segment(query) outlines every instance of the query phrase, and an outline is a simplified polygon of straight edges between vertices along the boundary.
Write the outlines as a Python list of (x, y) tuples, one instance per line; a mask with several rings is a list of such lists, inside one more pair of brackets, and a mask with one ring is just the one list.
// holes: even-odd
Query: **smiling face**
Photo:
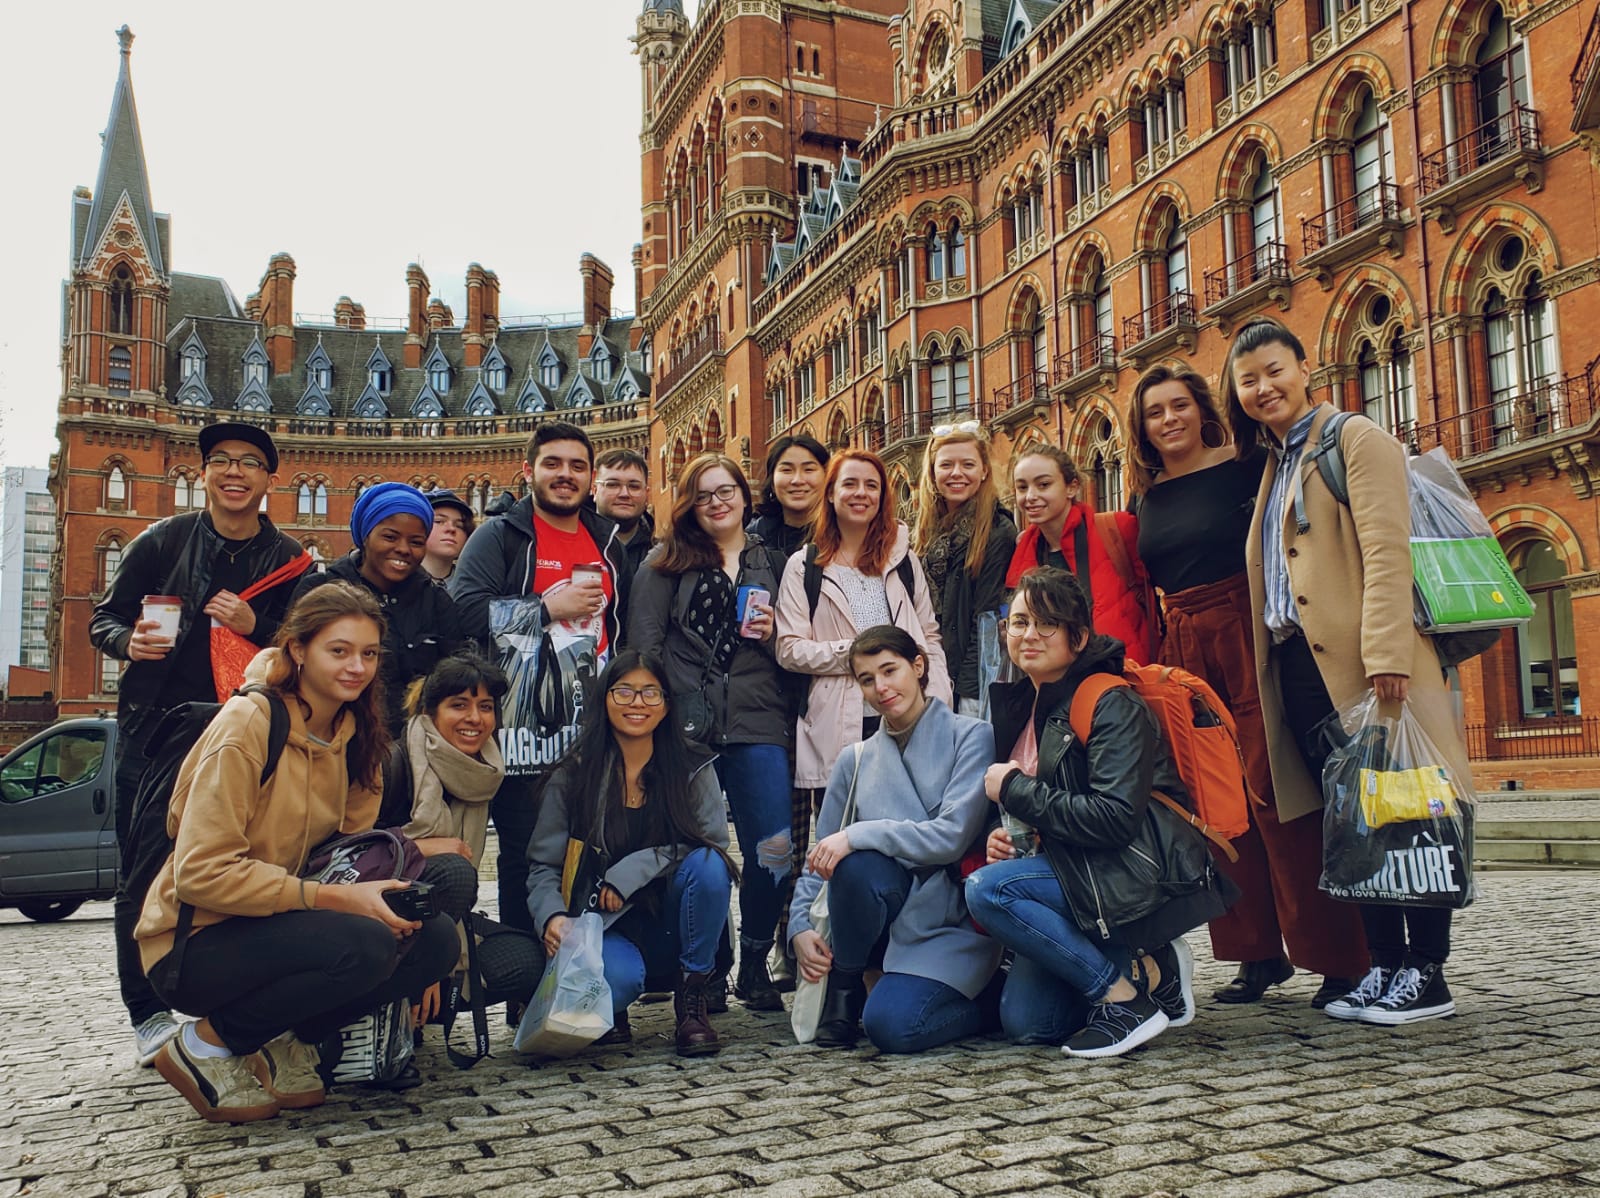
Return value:
[(381, 590), (388, 591), (411, 576), (424, 559), (430, 532), (416, 515), (398, 514), (384, 520), (371, 530), (362, 546), (361, 575)]
[(1026, 593), (1019, 590), (1011, 601), (1006, 627), (1007, 648), (1012, 661), (1037, 685), (1059, 680), (1073, 663), (1086, 642), (1086, 635), (1075, 645), (1062, 626), (1047, 619), (1042, 623), (1036, 622), (1029, 608)]
[(452, 563), (457, 559), (465, 543), (467, 535), (467, 520), (459, 509), (447, 506), (440, 506), (434, 509), (433, 526), (426, 543), (426, 553)]
[(693, 485), (694, 515), (700, 527), (714, 541), (743, 527), (746, 521), (747, 507), (742, 490), (732, 474), (725, 467), (713, 466), (702, 471)]
[(1239, 354), (1232, 362), (1233, 377), (1239, 403), (1246, 414), (1267, 428), (1281, 440), (1288, 432), (1313, 406), (1310, 396), (1310, 373), (1308, 363), (1298, 359), (1291, 347), (1277, 342), (1268, 342), (1255, 350)]
[(577, 514), (590, 487), (592, 468), (590, 449), (581, 442), (573, 440), (552, 440), (538, 447), (535, 461), (525, 464), (536, 508), (550, 515), (569, 516)]
[(496, 727), (496, 703), (494, 697), (481, 684), (474, 689), (463, 691), (445, 698), (428, 714), (445, 742), (466, 755), (477, 758), (483, 746), (494, 734)]
[(796, 522), (808, 518), (820, 493), (825, 474), (824, 466), (803, 445), (792, 445), (779, 458), (773, 469), (772, 488), (775, 497), (787, 516), (793, 516)]
[[(642, 668), (634, 668), (613, 681), (606, 697), (608, 720), (615, 735), (621, 739), (638, 739), (652, 737), (656, 728), (668, 712), (663, 683), (650, 671)], [(630, 688), (635, 696), (627, 703), (622, 703), (614, 692), (619, 688)], [(662, 700), (653, 706), (646, 703), (645, 698), (651, 691), (663, 694)]]
[(893, 651), (884, 650), (870, 655), (859, 654), (852, 658), (852, 668), (865, 702), (897, 728), (904, 728), (914, 721), (927, 704), (921, 683), (926, 670), (926, 660), (919, 655), (913, 663)]
[(632, 528), (642, 515), (647, 497), (648, 484), (642, 471), (631, 465), (617, 466), (601, 466), (595, 473), (594, 494), (597, 511), (627, 529)]
[(1065, 483), (1059, 464), (1050, 458), (1035, 454), (1025, 454), (1017, 463), (1014, 471), (1013, 486), (1017, 508), (1031, 525), (1042, 526), (1060, 522), (1080, 493), (1080, 482)]
[(236, 461), (221, 466), (207, 465), (203, 468), (202, 481), (213, 518), (218, 513), (239, 516), (259, 511), (261, 501), (276, 478), (265, 466), (265, 454), (255, 446), (242, 440), (224, 440), (214, 445), (211, 457), (250, 458), (262, 465), (246, 467)]
[(1187, 385), (1180, 381), (1172, 380), (1151, 386), (1143, 398), (1142, 418), (1145, 434), (1162, 458), (1183, 459), (1203, 448), (1202, 433), (1205, 416)]
[(339, 707), (357, 701), (376, 676), (381, 652), (379, 628), (371, 619), (361, 616), (346, 616), (329, 623), (307, 643), (290, 643), (289, 653), (299, 667), (299, 694), (316, 710), (337, 711)]
[(852, 529), (865, 534), (877, 515), (882, 501), (882, 483), (877, 471), (870, 462), (851, 458), (842, 463), (828, 498), (832, 506), (841, 529)]
[(935, 453), (933, 463), (933, 477), (935, 489), (952, 510), (960, 506), (976, 495), (981, 485), (988, 475), (978, 444), (971, 441), (952, 441), (939, 446)]

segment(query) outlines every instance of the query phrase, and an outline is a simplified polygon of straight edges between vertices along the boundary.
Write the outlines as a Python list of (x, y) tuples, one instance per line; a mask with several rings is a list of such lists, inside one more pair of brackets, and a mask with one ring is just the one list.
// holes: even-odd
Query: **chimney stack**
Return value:
[(259, 294), (261, 298), (259, 319), (266, 327), (266, 348), (274, 377), (293, 372), (295, 354), (294, 337), (293, 286), (296, 273), (295, 263), (288, 253), (273, 254), (263, 277)]
[(464, 365), (468, 367), (480, 366), (485, 355), (485, 347), (488, 339), (484, 323), (485, 295), (487, 288), (486, 273), (479, 263), (474, 262), (468, 265), (465, 278), (467, 302), (465, 323), (463, 329)]
[(491, 270), (485, 270), (484, 307), (483, 321), (485, 334), (492, 339), (498, 332), (500, 325), (499, 308), (500, 286), (497, 274)]
[(364, 306), (353, 301), (347, 295), (339, 297), (334, 310), (336, 327), (361, 331), (366, 327), (365, 320)]
[(579, 333), (578, 347), (580, 356), (587, 357), (592, 348), (595, 338), (601, 334), (610, 317), (612, 288), (614, 277), (609, 267), (590, 253), (584, 253), (579, 260), (583, 294), (582, 311), (582, 326)]
[(434, 297), (429, 301), (426, 311), (428, 327), (431, 332), (451, 328), (454, 323), (452, 310), (438, 297)]
[(420, 265), (413, 263), (407, 266), (406, 276), (409, 293), (407, 331), (403, 351), (403, 364), (406, 369), (420, 369), (428, 331), (428, 311), (430, 288), (428, 277)]
[[(644, 294), (643, 280), (644, 246), (637, 242), (633, 247), (631, 257), (634, 279), (636, 297)], [(638, 351), (643, 339), (643, 323), (635, 319), (630, 326), (629, 341), (629, 349), (634, 352)]]

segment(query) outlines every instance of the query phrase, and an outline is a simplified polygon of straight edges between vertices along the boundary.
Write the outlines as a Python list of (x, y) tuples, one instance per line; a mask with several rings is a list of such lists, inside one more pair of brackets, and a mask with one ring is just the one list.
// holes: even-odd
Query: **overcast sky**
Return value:
[(267, 6), (180, 0), (74, 0), (13, 5), (0, 46), (0, 161), (5, 163), (4, 208), (11, 237), (0, 301), (0, 454), (7, 465), (45, 465), (52, 450), (59, 392), (60, 283), (68, 271), (70, 196), (75, 185), (93, 186), (118, 65), (116, 29), (126, 21), (135, 33), (132, 72), (154, 206), (172, 215), (172, 270), (225, 277), (240, 301), (256, 289), (271, 253), (286, 250), (296, 260), (295, 308), (328, 314), (343, 293), (364, 304), (369, 317), (404, 317), (407, 263), (422, 262), (436, 294), (464, 316), (464, 267), (477, 260), (501, 278), (501, 318), (579, 308), (578, 255), (592, 251), (616, 274), (615, 306), (634, 310), (631, 251), (640, 234), (640, 72), (629, 42), (641, 0), (492, 0), (474, 4), (282, 0)]

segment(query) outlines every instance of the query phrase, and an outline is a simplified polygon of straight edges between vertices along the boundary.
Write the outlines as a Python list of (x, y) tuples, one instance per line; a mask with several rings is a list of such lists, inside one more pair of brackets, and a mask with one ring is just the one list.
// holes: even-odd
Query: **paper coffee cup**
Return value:
[(145, 595), (143, 601), (141, 620), (145, 622), (154, 621), (160, 626), (150, 634), (174, 643), (179, 631), (182, 611), (182, 597), (163, 595)]

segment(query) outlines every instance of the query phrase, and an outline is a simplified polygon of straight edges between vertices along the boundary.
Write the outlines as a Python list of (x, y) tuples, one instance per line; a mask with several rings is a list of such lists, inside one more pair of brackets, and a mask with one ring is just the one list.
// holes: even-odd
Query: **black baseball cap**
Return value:
[(279, 465), (278, 451), (270, 435), (263, 429), (254, 425), (236, 422), (225, 422), (208, 425), (202, 428), (198, 435), (199, 448), (202, 459), (209, 456), (214, 448), (222, 441), (235, 440), (247, 443), (260, 450), (266, 459), (270, 473), (276, 473)]
[(458, 496), (453, 490), (442, 488), (426, 491), (425, 496), (434, 509), (444, 507), (457, 509), (464, 517), (467, 527), (471, 528), (474, 522), (475, 513), (469, 504)]

